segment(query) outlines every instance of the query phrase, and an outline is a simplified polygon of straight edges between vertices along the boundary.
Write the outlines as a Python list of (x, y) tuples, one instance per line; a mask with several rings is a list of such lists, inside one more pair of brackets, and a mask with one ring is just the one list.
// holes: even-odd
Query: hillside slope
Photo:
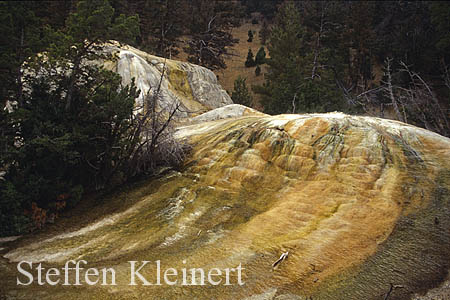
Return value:
[[(262, 24), (254, 24), (247, 22), (238, 27), (232, 29), (233, 37), (239, 39), (238, 43), (232, 47), (233, 56), (228, 57), (225, 61), (227, 65), (227, 69), (215, 71), (218, 76), (218, 80), (225, 90), (231, 95), (234, 88), (234, 82), (240, 74), (241, 77), (247, 78), (246, 83), (254, 99), (253, 107), (257, 109), (262, 110), (258, 100), (259, 96), (255, 94), (251, 91), (251, 85), (262, 85), (264, 81), (264, 74), (266, 71), (266, 65), (261, 65), (261, 74), (258, 76), (255, 75), (255, 67), (251, 67), (249, 68), (245, 67), (245, 63), (249, 47), (255, 56), (262, 45), (259, 36), (259, 32)], [(252, 42), (247, 42), (249, 29), (253, 31), (254, 37)], [(268, 51), (265, 45), (266, 56), (268, 56)]]
[[(179, 128), (177, 137), (192, 142), (193, 151), (181, 172), (172, 172), (157, 180), (152, 180), (135, 189), (113, 196), (102, 204), (93, 208), (80, 224), (69, 226), (58, 234), (30, 236), (6, 246), (2, 270), (2, 293), (28, 299), (37, 293), (41, 299), (77, 299), (84, 297), (127, 299), (305, 299), (381, 299), (389, 292), (391, 299), (410, 299), (414, 293), (421, 293), (443, 281), (450, 264), (450, 197), (450, 140), (432, 132), (395, 121), (331, 113), (309, 115), (247, 116), (201, 123)], [(242, 263), (244, 285), (166, 286), (129, 286), (129, 260), (160, 260), (164, 267), (234, 268)], [(37, 285), (17, 286), (15, 263), (20, 261), (43, 262), (45, 267), (62, 265), (69, 259), (84, 259), (97, 267), (113, 267), (117, 273), (118, 286), (56, 286), (51, 289)], [(140, 272), (151, 282), (156, 282), (154, 266)], [(289, 252), (289, 257), (273, 269), (272, 265), (284, 252)], [(111, 207), (115, 207), (114, 213), (104, 214)], [(402, 286), (390, 292), (391, 285)]]

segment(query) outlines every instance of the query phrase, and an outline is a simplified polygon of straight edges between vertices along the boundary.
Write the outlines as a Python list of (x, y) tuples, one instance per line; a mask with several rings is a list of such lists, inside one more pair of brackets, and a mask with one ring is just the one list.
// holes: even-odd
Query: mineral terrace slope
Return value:
[[(309, 295), (314, 299), (383, 299), (392, 285), (401, 286), (390, 293), (389, 299), (406, 299), (437, 285), (445, 276), (450, 264), (450, 198), (450, 140), (434, 133), (395, 121), (333, 113), (327, 114), (267, 116), (249, 116), (208, 122), (182, 127), (176, 132), (179, 139), (189, 139), (194, 149), (182, 172), (169, 174), (161, 179), (148, 182), (152, 190), (142, 186), (131, 193), (119, 194), (104, 205), (116, 205), (122, 201), (133, 204), (122, 207), (121, 211), (101, 218), (86, 226), (44, 239), (30, 237), (14, 244), (4, 257), (10, 261), (1, 268), (14, 279), (14, 262), (22, 260), (43, 261), (53, 266), (61, 264), (68, 259), (85, 259), (97, 266), (114, 266), (118, 272), (120, 286), (70, 287), (17, 287), (12, 280), (5, 281), (5, 293), (27, 298), (38, 292), (41, 298), (72, 299), (87, 296), (96, 298), (149, 299), (303, 299)], [(154, 261), (159, 259), (167, 266), (181, 268), (183, 258), (191, 266), (209, 268), (243, 266), (245, 285), (192, 287), (170, 286), (135, 287), (127, 285), (129, 273), (127, 260), (147, 260)], [(286, 250), (290, 256), (272, 271), (272, 264)], [(145, 275), (154, 281), (154, 270), (148, 270)]]
[(161, 86), (159, 104), (162, 108), (170, 108), (176, 103), (181, 103), (181, 112), (178, 114), (185, 117), (195, 115), (233, 103), (230, 97), (222, 87), (218, 84), (216, 75), (209, 69), (193, 64), (159, 57), (152, 55), (127, 45), (122, 45), (117, 42), (112, 41), (104, 46), (103, 51), (112, 55), (115, 59), (111, 61), (103, 62), (104, 66), (118, 73), (122, 78), (124, 84), (130, 84), (134, 77), (137, 88), (142, 92), (136, 100), (138, 106), (142, 106), (143, 100), (147, 93), (153, 94), (157, 91), (162, 74), (164, 74)]

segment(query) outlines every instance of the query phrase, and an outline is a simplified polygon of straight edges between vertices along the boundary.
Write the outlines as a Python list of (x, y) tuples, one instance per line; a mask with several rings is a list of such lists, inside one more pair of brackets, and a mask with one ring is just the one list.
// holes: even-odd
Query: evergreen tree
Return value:
[(251, 13), (256, 12), (260, 12), (264, 17), (268, 19), (272, 19), (274, 16), (277, 10), (277, 6), (283, 2), (283, 0), (242, 0), (242, 3), (245, 7), (247, 16), (251, 16)]
[[(113, 20), (113, 10), (107, 1), (96, 1), (80, 1), (75, 12), (69, 15), (65, 29), (54, 32), (47, 30), (53, 42), (48, 48), (44, 55), (36, 55), (28, 62), (26, 74), (27, 90), (23, 94), (23, 100), (14, 111), (2, 116), (2, 123), (12, 129), (7, 138), (9, 152), (1, 158), (13, 156), (12, 160), (7, 161), (7, 171), (4, 182), (0, 183), (0, 194), (4, 196), (0, 204), (2, 213), (6, 207), (16, 207), (12, 213), (0, 216), (2, 234), (12, 234), (24, 229), (25, 222), (22, 212), (27, 209), (42, 208), (51, 212), (60, 195), (67, 195), (72, 204), (76, 202), (84, 189), (93, 189), (103, 187), (120, 173), (125, 167), (130, 152), (138, 141), (130, 138), (131, 120), (137, 91), (134, 86), (122, 87), (120, 75), (91, 63), (93, 60), (111, 58), (101, 53), (100, 44), (111, 37), (120, 38), (124, 41), (130, 41), (137, 32), (137, 18), (120, 16)], [(35, 220), (38, 228), (45, 219)]]
[(246, 78), (242, 78), (241, 76), (238, 76), (234, 83), (234, 89), (232, 93), (231, 97), (234, 103), (245, 105), (245, 106), (250, 107), (252, 103), (252, 98), (246, 85)]
[(348, 22), (349, 30), (345, 33), (349, 42), (349, 46), (354, 53), (350, 59), (352, 67), (349, 72), (353, 86), (361, 86), (364, 91), (368, 86), (368, 82), (373, 79), (372, 70), (372, 60), (375, 38), (375, 34), (372, 27), (374, 11), (374, 2), (363, 1), (359, 2), (352, 2), (350, 6), (350, 11), (348, 15)]
[(290, 110), (293, 97), (298, 92), (301, 79), (304, 75), (301, 67), (303, 62), (301, 54), (304, 47), (303, 39), (304, 29), (300, 23), (300, 15), (297, 9), (291, 4), (282, 7), (276, 18), (275, 25), (273, 26), (268, 48), (270, 54), (270, 58), (267, 62), (269, 69), (266, 75), (266, 81), (263, 86), (258, 86), (254, 87), (254, 91), (262, 95), (261, 101), (264, 107), (264, 111), (268, 113), (284, 113)]
[(378, 60), (377, 64), (382, 64), (386, 57), (393, 58), (397, 63), (402, 61), (409, 65), (414, 65), (415, 69), (421, 73), (433, 76), (439, 76), (439, 69), (436, 62), (436, 47), (430, 47), (438, 38), (435, 34), (430, 14), (430, 6), (433, 6), (434, 1), (409, 1), (403, 2), (381, 1), (379, 2), (369, 3), (375, 6), (373, 10), (374, 14), (372, 18), (373, 22), (371, 30), (375, 33), (373, 42), (374, 46), (373, 52)]
[(255, 63), (258, 65), (264, 64), (265, 63), (266, 53), (263, 46), (258, 50), (258, 51), (255, 58)]
[(0, 81), (2, 82), (0, 90), (0, 109), (3, 109), (6, 100), (16, 101), (23, 104), (23, 83), (24, 79), (21, 69), (23, 63), (27, 57), (42, 49), (44, 44), (40, 36), (40, 23), (33, 10), (35, 5), (35, 2), (20, 1), (12, 2), (3, 0), (0, 5)]
[(181, 42), (181, 36), (188, 33), (186, 25), (189, 15), (189, 2), (182, 0), (165, 0), (159, 1), (137, 0), (115, 0), (111, 3), (115, 10), (115, 15), (126, 14), (139, 14), (139, 26), (141, 34), (141, 38), (139, 41), (139, 47), (148, 52), (159, 56), (168, 57), (178, 55)]
[(42, 23), (49, 26), (54, 29), (60, 29), (64, 28), (65, 24), (67, 18), (71, 12), (75, 11), (77, 1), (65, 0), (60, 1), (30, 1), (34, 2), (34, 6), (33, 10)]
[(252, 50), (249, 48), (248, 54), (245, 62), (245, 66), (248, 67), (252, 67), (256, 65), (254, 58), (254, 56)]
[[(28, 218), (23, 215), (25, 195), (19, 192), (16, 186), (9, 178), (10, 174), (3, 174), (14, 167), (20, 157), (20, 153), (16, 147), (20, 141), (17, 136), (18, 122), (12, 118), (10, 111), (24, 105), (26, 98), (24, 86), (26, 82), (22, 69), (23, 63), (34, 53), (43, 49), (45, 42), (40, 38), (41, 30), (41, 23), (34, 13), (37, 3), (29, 1), (19, 1), (13, 2), (1, 1), (0, 6), (0, 106), (0, 222), (0, 236), (14, 234), (24, 231), (28, 225)], [(31, 189), (27, 194), (33, 193)]]
[(435, 44), (437, 49), (439, 50), (439, 54), (444, 60), (447, 64), (450, 63), (450, 21), (450, 4), (445, 1), (433, 1), (430, 8), (431, 12), (431, 20), (435, 30), (436, 34), (436, 40)]
[(257, 65), (255, 69), (255, 75), (258, 76), (261, 74), (261, 70), (260, 65)]
[(248, 38), (247, 42), (252, 42), (253, 38), (253, 34), (252, 30), (249, 30), (248, 33)]
[(338, 109), (343, 109), (342, 97), (335, 84), (335, 73), (338, 69), (333, 66), (333, 52), (332, 48), (317, 47), (316, 38), (308, 32), (306, 27), (302, 24), (302, 18), (298, 9), (291, 2), (281, 6), (276, 18), (272, 30), (268, 47), (270, 57), (267, 61), (269, 68), (265, 77), (266, 81), (263, 85), (254, 87), (254, 91), (262, 95), (262, 102), (265, 112), (276, 114), (290, 112), (317, 112), (332, 111)]

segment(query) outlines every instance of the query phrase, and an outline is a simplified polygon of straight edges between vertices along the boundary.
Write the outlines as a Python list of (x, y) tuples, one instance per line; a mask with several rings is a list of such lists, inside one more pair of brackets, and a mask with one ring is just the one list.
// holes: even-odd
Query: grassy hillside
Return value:
[[(239, 42), (232, 47), (233, 56), (225, 57), (227, 68), (222, 70), (218, 70), (214, 71), (218, 78), (219, 82), (222, 86), (229, 94), (230, 96), (234, 88), (234, 82), (239, 75), (242, 77), (247, 78), (246, 82), (250, 92), (252, 93), (253, 101), (253, 107), (261, 111), (263, 107), (259, 104), (258, 95), (255, 95), (251, 90), (251, 85), (261, 85), (264, 81), (264, 74), (266, 71), (266, 65), (261, 65), (261, 74), (258, 76), (255, 75), (255, 67), (248, 68), (244, 66), (248, 52), (249, 47), (255, 56), (262, 45), (259, 36), (259, 32), (263, 23), (257, 24), (252, 24), (251, 20), (247, 20), (240, 26), (232, 29), (233, 37), (239, 39)], [(181, 48), (180, 51), (176, 58), (182, 61), (187, 61), (187, 55)], [(248, 42), (248, 30), (252, 30), (254, 36), (252, 42)], [(265, 47), (266, 57), (268, 56), (268, 51)]]
[[(259, 36), (259, 31), (261, 27), (261, 24), (253, 24), (249, 21), (248, 21), (239, 27), (233, 29), (233, 36), (239, 39), (239, 42), (232, 48), (234, 56), (228, 57), (226, 60), (227, 68), (223, 70), (218, 70), (215, 72), (219, 79), (220, 84), (226, 89), (231, 96), (234, 86), (234, 82), (238, 76), (247, 78), (247, 85), (250, 91), (251, 89), (251, 85), (258, 85), (264, 83), (264, 74), (266, 70), (266, 65), (261, 65), (261, 74), (258, 76), (255, 75), (255, 67), (247, 68), (244, 64), (246, 60), (249, 47), (255, 56), (262, 45)], [(252, 93), (254, 105), (253, 103), (254, 108), (262, 109), (258, 102), (257, 96)], [(254, 36), (252, 42), (247, 42), (248, 38), (248, 31), (252, 29)], [(266, 57), (268, 52), (266, 47)]]

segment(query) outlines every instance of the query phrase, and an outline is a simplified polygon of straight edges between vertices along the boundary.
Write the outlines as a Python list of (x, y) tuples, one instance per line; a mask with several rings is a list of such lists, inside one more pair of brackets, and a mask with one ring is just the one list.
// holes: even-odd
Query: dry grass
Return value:
[[(255, 56), (262, 45), (259, 36), (259, 31), (261, 27), (261, 24), (244, 23), (239, 27), (233, 29), (233, 36), (239, 39), (239, 42), (232, 47), (232, 52), (234, 55), (226, 59), (227, 68), (224, 70), (218, 70), (214, 73), (218, 75), (220, 83), (223, 87), (230, 95), (234, 88), (234, 82), (239, 75), (244, 78), (247, 78), (246, 82), (249, 89), (251, 92), (251, 85), (261, 85), (264, 81), (264, 74), (266, 71), (266, 65), (261, 65), (261, 74), (258, 76), (255, 75), (255, 67), (247, 68), (245, 65), (249, 47)], [(252, 93), (253, 99), (253, 107), (260, 110), (262, 109), (259, 103), (259, 96)], [(254, 32), (253, 42), (247, 42), (249, 29)], [(268, 52), (266, 48), (266, 58), (268, 53)]]
[[(255, 67), (247, 68), (245, 65), (249, 47), (255, 56), (262, 44), (259, 37), (259, 33), (262, 23), (258, 24), (252, 24), (248, 21), (239, 27), (233, 29), (232, 33), (235, 38), (239, 39), (238, 43), (231, 47), (232, 56), (225, 58), (227, 68), (223, 70), (216, 70), (215, 73), (218, 77), (220, 85), (228, 92), (230, 96), (234, 88), (234, 82), (239, 75), (244, 78), (247, 78), (246, 82), (250, 92), (252, 93), (253, 101), (252, 107), (259, 110), (263, 110), (259, 102), (259, 95), (255, 95), (251, 90), (251, 85), (262, 85), (264, 81), (264, 74), (266, 71), (267, 65), (261, 65), (261, 74), (258, 76), (255, 75)], [(183, 61), (187, 61), (187, 55), (181, 50), (175, 59)], [(252, 30), (254, 35), (252, 43), (247, 42), (249, 30)], [(269, 55), (266, 47), (266, 57)]]

